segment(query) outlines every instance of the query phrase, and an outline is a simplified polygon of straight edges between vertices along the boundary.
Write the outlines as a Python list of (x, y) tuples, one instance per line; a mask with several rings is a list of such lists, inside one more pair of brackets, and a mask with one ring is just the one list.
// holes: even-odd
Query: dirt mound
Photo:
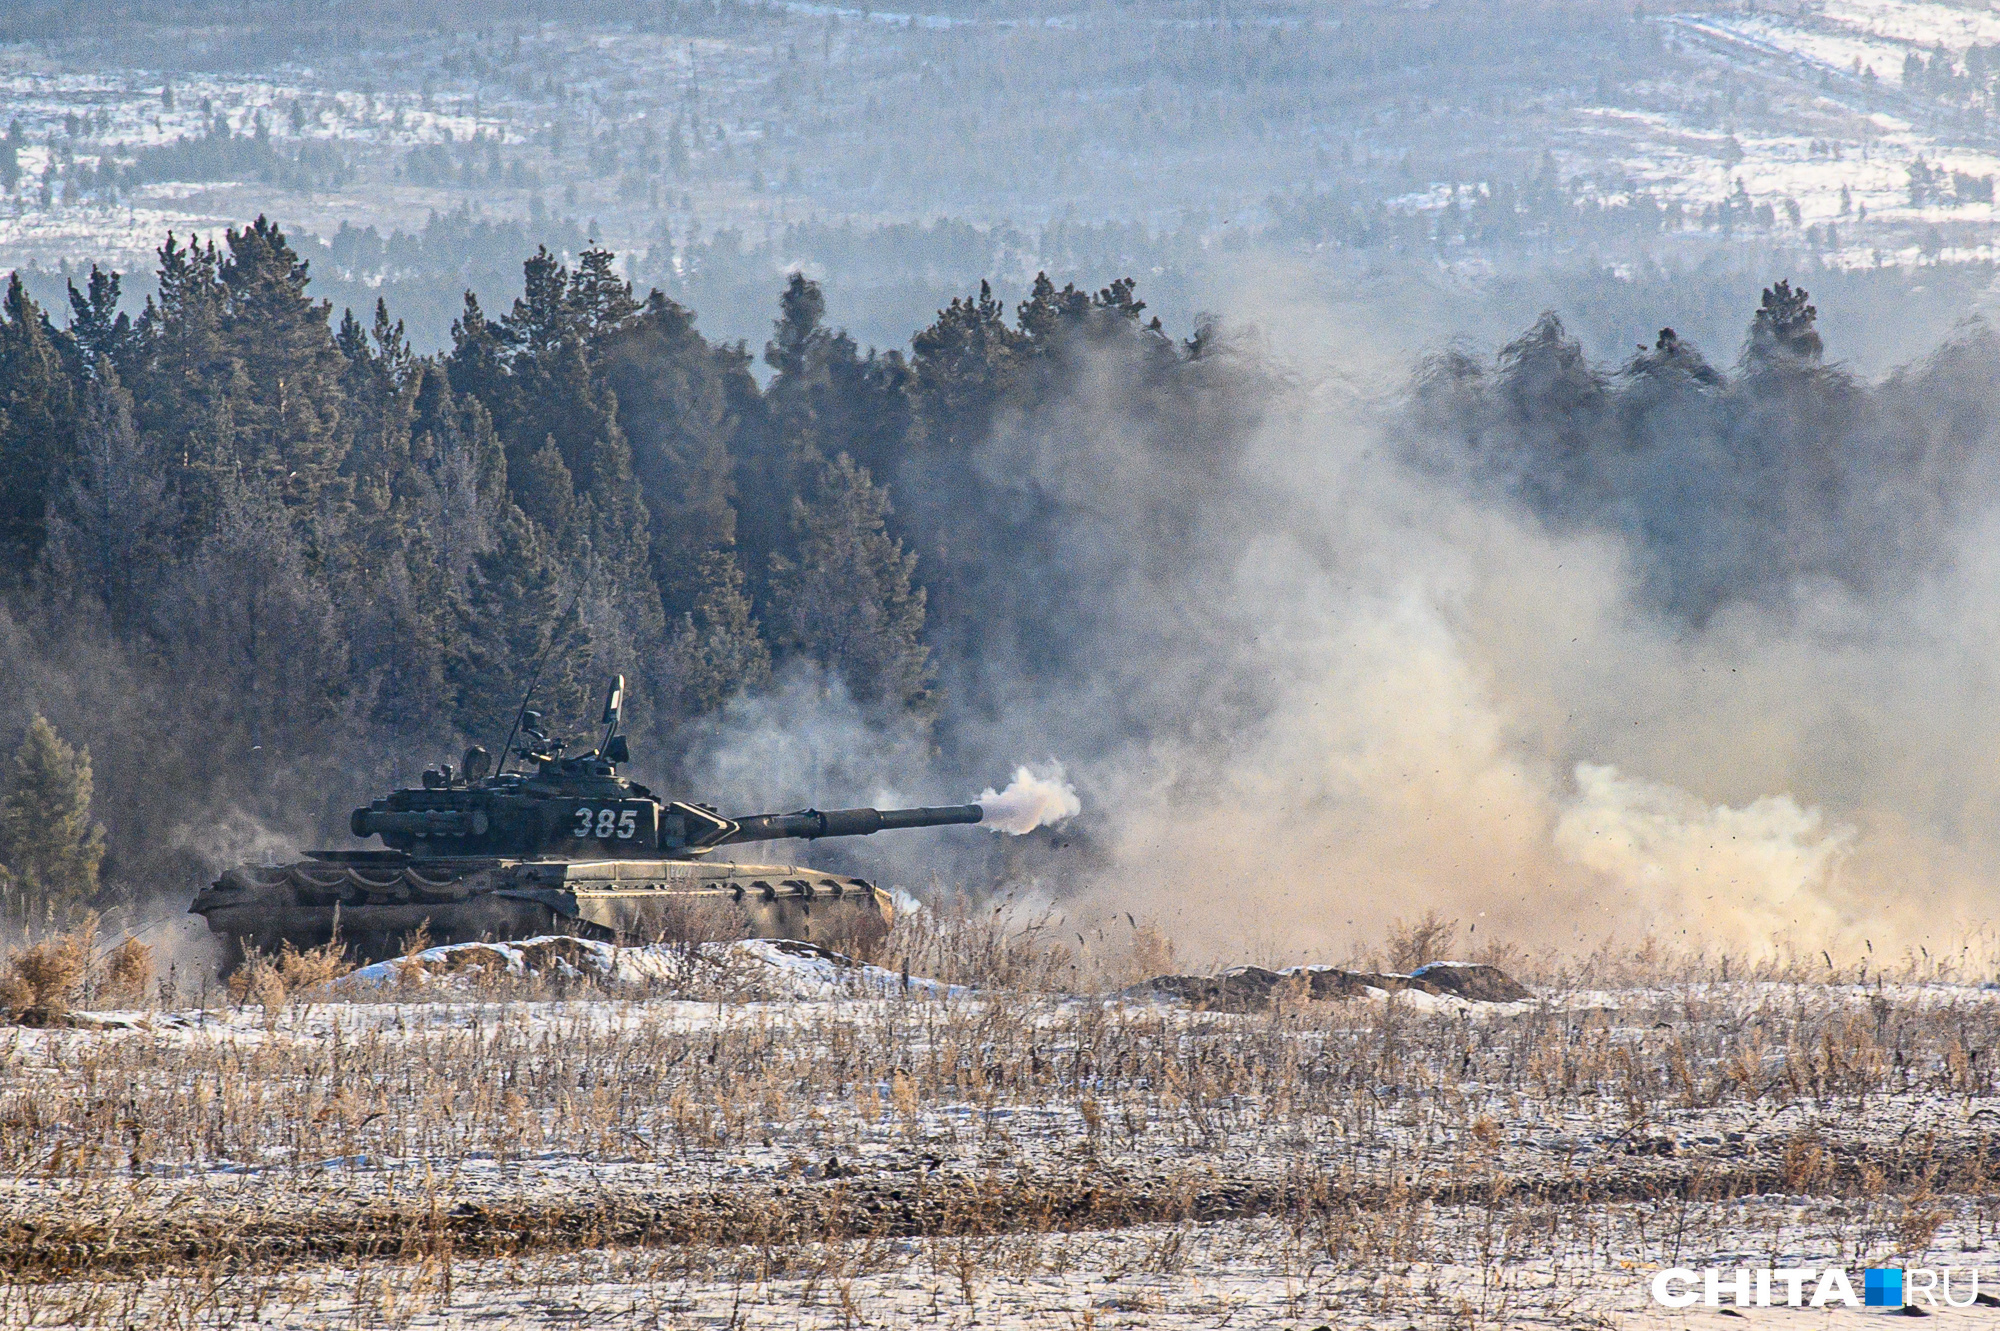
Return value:
[(1346, 971), (1324, 966), (1298, 967), (1277, 971), (1256, 967), (1237, 967), (1214, 976), (1159, 976), (1124, 991), (1125, 996), (1180, 999), (1199, 1009), (1236, 1012), (1265, 1010), (1282, 999), (1336, 1000), (1409, 991), (1482, 1003), (1516, 1002), (1531, 997), (1530, 991), (1499, 969), (1488, 965), (1444, 962), (1424, 966), (1406, 975)]
[(1489, 965), (1451, 962), (1439, 962), (1419, 968), (1409, 974), (1408, 983), (1427, 992), (1446, 994), (1476, 1002), (1515, 1002), (1532, 998), (1532, 992), (1498, 968)]

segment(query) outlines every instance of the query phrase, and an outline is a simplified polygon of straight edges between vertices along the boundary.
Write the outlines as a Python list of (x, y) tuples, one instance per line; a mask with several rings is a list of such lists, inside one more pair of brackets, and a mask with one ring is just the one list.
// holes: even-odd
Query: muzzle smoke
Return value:
[(1081, 800), (1067, 779), (1061, 763), (1051, 760), (1038, 771), (1025, 765), (1017, 767), (1012, 780), (1005, 790), (997, 793), (989, 786), (976, 799), (984, 814), (983, 824), (996, 832), (1023, 836), (1039, 827), (1057, 824), (1081, 812)]

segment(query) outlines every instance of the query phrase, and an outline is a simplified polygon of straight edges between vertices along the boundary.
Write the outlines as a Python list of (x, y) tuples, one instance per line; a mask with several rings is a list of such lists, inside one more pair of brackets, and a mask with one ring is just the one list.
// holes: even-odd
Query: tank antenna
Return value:
[(494, 773), (495, 779), (505, 772), (511, 757), (511, 744), (525, 717), (527, 708), (549, 655), (561, 636), (561, 629), (580, 600), (583, 588), (580, 583), (570, 604), (559, 617), (548, 641), (537, 658), (531, 678), (506, 739), (501, 748), (498, 765)]

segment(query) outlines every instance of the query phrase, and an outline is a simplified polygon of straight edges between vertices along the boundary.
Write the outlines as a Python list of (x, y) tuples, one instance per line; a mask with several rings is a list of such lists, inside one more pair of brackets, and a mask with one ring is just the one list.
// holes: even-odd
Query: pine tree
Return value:
[(177, 543), (187, 551), (198, 546), (218, 515), (222, 491), (236, 471), (234, 403), (252, 391), (248, 376), (221, 334), (226, 294), (219, 278), (221, 255), (214, 245), (178, 244), (171, 232), (159, 252), (158, 295), (149, 297), (137, 325), (132, 371), (125, 379), (133, 398), (134, 422), (142, 435), (158, 441), (184, 516)]
[(1090, 313), (1091, 305), (1089, 294), (1068, 283), (1059, 291), (1044, 271), (1038, 274), (1032, 286), (1030, 297), (1019, 306), (1017, 320), (1021, 334), (1037, 354), (1048, 354), (1066, 335), (1082, 325)]
[(1624, 373), (1629, 379), (1665, 383), (1690, 383), (1710, 388), (1721, 387), (1725, 378), (1709, 364), (1692, 342), (1682, 338), (1670, 327), (1659, 330), (1654, 347), (1649, 351), (1641, 347), (1627, 364)]
[(1753, 317), (1747, 354), (1752, 361), (1765, 362), (1781, 359), (1797, 362), (1817, 362), (1823, 353), (1823, 342), (1816, 328), (1817, 308), (1808, 303), (1810, 294), (1802, 288), (1794, 289), (1788, 280), (1781, 280), (1774, 287), (1764, 289), (1759, 308)]
[(45, 509), (74, 455), (76, 418), (75, 386), (64, 363), (66, 336), (53, 329), (42, 311), (27, 294), (18, 273), (10, 278), (0, 310), (0, 478), (0, 587), (22, 587), (39, 554), (45, 535)]
[(816, 283), (794, 272), (780, 298), (780, 312), (763, 357), (776, 374), (765, 394), (766, 430), (741, 434), (737, 452), (736, 485), (742, 499), (738, 509), (739, 540), (754, 569), (771, 567), (772, 557), (792, 555), (790, 518), (793, 500), (811, 488), (828, 458), (844, 453), (866, 468), (890, 475), (898, 468), (912, 430), (910, 369), (899, 354), (861, 356), (849, 334), (825, 326), (825, 297)]
[(453, 349), (445, 361), (450, 385), (455, 392), (479, 402), (498, 428), (513, 415), (513, 389), (505, 371), (508, 352), (507, 339), (500, 325), (486, 317), (474, 292), (466, 291), (462, 314), (452, 325)]
[(554, 438), (550, 437), (518, 467), (509, 467), (513, 494), (523, 513), (532, 520), (547, 540), (552, 553), (575, 553), (582, 541), (588, 538), (579, 521), (579, 509), (572, 475)]
[(438, 728), (446, 720), (446, 654), (455, 625), (450, 612), (454, 596), (463, 591), (473, 558), (490, 547), (506, 484), (505, 460), (482, 408), (457, 400), (435, 363), (412, 360), (406, 373), (396, 373), (398, 333), (383, 338), (380, 318), (360, 372), (382, 398), (356, 403), (358, 416), (374, 423), (356, 439), (349, 463), (356, 489), (354, 512), (340, 551), (343, 582), (355, 592), (339, 598), (353, 645), (355, 672), (366, 681), (359, 691), (375, 699), (369, 716), (379, 724), (449, 740)]
[(505, 455), (490, 418), (479, 402), (453, 394), (445, 374), (432, 363), (419, 369), (411, 383), (413, 414), (410, 423), (413, 465), (424, 474), (437, 507), (432, 529), (444, 567), (454, 587), (461, 585), (474, 555), (490, 548), (500, 512), (507, 500), (508, 480)]
[(569, 275), (563, 264), (543, 246), (523, 266), (523, 294), (498, 324), (509, 348), (530, 358), (546, 355), (568, 339), (583, 332), (571, 302)]
[(342, 429), (342, 373), (348, 366), (328, 326), (329, 304), (307, 296), (308, 266), (292, 249), (280, 229), (260, 216), (250, 228), (225, 232), (228, 254), (217, 273), (227, 298), (219, 330), (251, 389), (232, 401), (238, 462), (273, 487), (289, 507), (314, 517), (343, 505), (341, 467), (350, 440)]
[(104, 852), (104, 828), (89, 821), (93, 782), (89, 751), (72, 748), (40, 713), (36, 713), (9, 766), (0, 798), (0, 876), (8, 880), (7, 902), (10, 914), (40, 922), (58, 921), (88, 904), (97, 893), (99, 871)]
[(987, 437), (996, 411), (1016, 375), (1026, 335), (1006, 326), (1004, 303), (994, 297), (989, 284), (982, 280), (977, 298), (954, 298), (931, 326), (917, 333), (912, 341), (912, 362), (926, 448), (941, 448), (949, 455), (957, 458)]
[(649, 546), (653, 575), (669, 613), (690, 612), (707, 579), (702, 567), (707, 556), (732, 544), (737, 531), (731, 453), (744, 426), (744, 404), (758, 405), (757, 388), (740, 356), (713, 346), (695, 329), (693, 313), (654, 291), (640, 312), (596, 343), (597, 369), (619, 404), (619, 418), (631, 448), (634, 475), (649, 516)]
[(178, 507), (168, 489), (166, 460), (159, 455), (157, 442), (142, 437), (133, 426), (131, 399), (106, 361), (101, 380), (86, 385), (75, 459), (66, 486), (50, 506), (49, 531), (35, 579), (50, 602), (86, 614), (103, 614), (117, 639), (126, 640), (140, 626), (145, 605), (154, 593), (180, 523)]
[(537, 697), (573, 707), (580, 696), (567, 686), (567, 661), (555, 659), (576, 642), (574, 615), (566, 615), (561, 583), (540, 533), (519, 509), (508, 503), (499, 516), (493, 549), (477, 557), (465, 590), (455, 599), (455, 624), (447, 671), (453, 697), (454, 718), (460, 731), (492, 745), (500, 742), (539, 661), (548, 656)]
[(631, 449), (618, 422), (618, 398), (596, 369), (597, 337), (612, 335), (639, 309), (628, 284), (614, 272), (610, 252), (593, 248), (574, 277), (544, 247), (524, 265), (523, 293), (500, 323), (479, 329), (470, 303), (454, 354), (468, 383), (492, 368), (500, 373), (492, 416), (505, 448), (512, 496), (545, 536), (548, 552), (586, 592), (581, 611), (592, 647), (637, 662), (660, 662), (668, 644), (668, 629), (650, 559), (649, 518), (634, 471)]
[[(589, 503), (594, 521), (588, 532), (602, 549), (634, 550), (643, 569), (646, 537), (645, 517), (632, 476), (631, 451), (616, 420), (616, 398), (595, 379), (584, 342), (570, 337), (536, 358), (519, 358), (513, 370), (526, 406), (516, 421), (514, 440), (523, 452), (532, 439), (537, 447), (553, 444), (572, 478), (575, 499)], [(510, 465), (519, 453), (510, 448)]]
[[(795, 465), (844, 452), (865, 466), (891, 471), (899, 459), (911, 426), (909, 395), (913, 377), (900, 352), (860, 354), (853, 338), (845, 331), (825, 326), (825, 299), (817, 284), (794, 272), (780, 298), (780, 314), (763, 358), (777, 372), (767, 392), (772, 419), (781, 436), (800, 444), (782, 459)], [(808, 465), (797, 479), (809, 478), (814, 470)]]
[(885, 530), (890, 507), (887, 490), (873, 483), (867, 471), (844, 454), (821, 466), (811, 498), (795, 500), (792, 514), (797, 558), (773, 558), (771, 602), (777, 643), (840, 674), (855, 697), (864, 703), (918, 704), (925, 700), (932, 670), (924, 641), (925, 591), (914, 584), (916, 558)]
[(417, 367), (417, 359), (408, 342), (404, 322), (399, 319), (392, 321), (385, 298), (378, 297), (370, 334), (376, 362), (382, 366), (390, 384), (399, 389), (410, 380)]
[(1566, 459), (1584, 453), (1601, 434), (1597, 427), (1608, 405), (1603, 377), (1591, 366), (1579, 342), (1568, 331), (1553, 311), (1544, 313), (1530, 330), (1507, 344), (1501, 351), (1498, 384), (1509, 415), (1518, 429), (1551, 430), (1562, 440), (1558, 453)]
[[(587, 538), (616, 587), (614, 599), (625, 608), (631, 638), (652, 648), (663, 643), (664, 625), (649, 568), (648, 516), (633, 474), (632, 452), (619, 425), (617, 397), (597, 372), (592, 335), (615, 332), (637, 307), (628, 284), (614, 273), (611, 253), (593, 248), (574, 278), (545, 247), (524, 264), (523, 294), (497, 324), (486, 321), (469, 294), (465, 315), (455, 327), (450, 370), (454, 387), (477, 396), (487, 407), (504, 445), (515, 499), (565, 556), (575, 558)], [(562, 466), (554, 469), (541, 453), (552, 447)], [(558, 492), (557, 476), (567, 476), (568, 492)]]
[(689, 719), (711, 710), (739, 692), (762, 690), (771, 680), (771, 658), (744, 588), (744, 573), (731, 551), (715, 549), (702, 557), (699, 570), (699, 589), (693, 609), (684, 615), (672, 643), (673, 680), (680, 719)]
[(214, 511), (201, 544), (167, 571), (152, 602), (148, 633), (169, 676), (178, 680), (174, 706), (182, 719), (204, 732), (205, 743), (220, 755), (216, 769), (255, 752), (261, 761), (295, 761), (324, 749), (327, 727), (342, 715), (352, 691), (350, 644), (336, 597), (291, 508), (269, 490), (224, 477), (216, 493)]
[(819, 368), (827, 358), (827, 348), (835, 335), (824, 326), (826, 303), (819, 284), (794, 271), (780, 297), (780, 314), (774, 325), (773, 338), (767, 343), (764, 359), (783, 381), (789, 383), (794, 393), (810, 388)]
[(594, 341), (615, 331), (641, 308), (629, 283), (615, 272), (615, 256), (611, 251), (594, 246), (579, 255), (577, 268), (570, 280), (567, 301), (577, 331), (588, 340)]
[(1031, 401), (1046, 401), (1069, 392), (1079, 368), (1078, 355), (1084, 348), (1115, 349), (1138, 354), (1140, 368), (1155, 372), (1168, 369), (1179, 361), (1179, 350), (1166, 335), (1159, 319), (1142, 320), (1146, 303), (1136, 297), (1136, 280), (1122, 277), (1092, 295), (1068, 283), (1059, 291), (1045, 274), (1038, 274), (1029, 298), (1018, 307), (1019, 353), (1034, 373), (1024, 378)]
[(106, 271), (93, 264), (84, 291), (80, 292), (72, 283), (67, 290), (71, 308), (70, 331), (87, 370), (94, 374), (101, 373), (95, 367), (108, 363), (127, 374), (135, 347), (136, 331), (130, 316), (118, 311), (122, 281), (120, 273)]

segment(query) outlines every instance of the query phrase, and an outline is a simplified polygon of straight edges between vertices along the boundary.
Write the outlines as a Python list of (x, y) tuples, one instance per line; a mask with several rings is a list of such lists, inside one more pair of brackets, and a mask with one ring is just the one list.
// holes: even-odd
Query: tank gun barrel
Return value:
[(734, 820), (738, 829), (720, 844), (786, 839), (814, 839), (825, 837), (866, 835), (883, 830), (979, 823), (984, 813), (978, 804), (967, 805), (887, 810), (860, 808), (828, 811), (804, 810), (792, 813), (755, 815)]

